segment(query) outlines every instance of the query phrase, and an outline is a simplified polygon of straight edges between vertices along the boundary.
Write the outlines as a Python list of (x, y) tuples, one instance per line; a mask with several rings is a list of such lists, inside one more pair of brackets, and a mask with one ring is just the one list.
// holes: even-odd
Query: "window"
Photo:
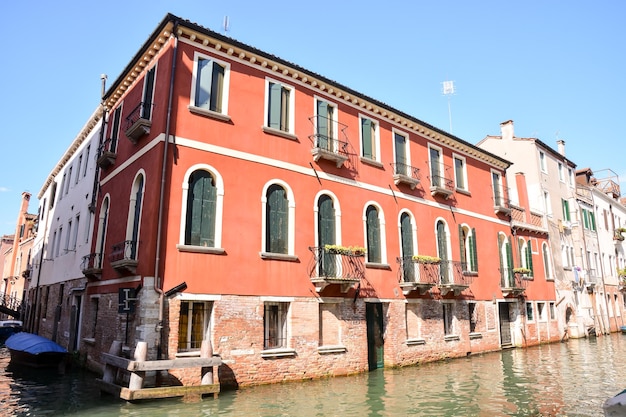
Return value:
[(283, 302), (264, 302), (264, 349), (283, 348), (288, 347), (287, 342), (287, 315), (289, 307), (289, 303)]
[(510, 242), (504, 233), (500, 233), (498, 237), (499, 259), (500, 263), (501, 287), (506, 288), (514, 288), (515, 284), (512, 270), (513, 268), (513, 263), (512, 252)]
[(452, 303), (442, 303), (443, 313), (444, 335), (448, 336), (453, 334), (453, 307), (454, 307)]
[(447, 284), (452, 283), (452, 274), (450, 269), (449, 260), (450, 249), (449, 242), (450, 242), (448, 230), (446, 223), (442, 220), (438, 220), (436, 223), (436, 237), (438, 256), (441, 260), (440, 269), (441, 284)]
[(467, 183), (466, 162), (465, 158), (454, 155), (454, 168), (456, 188), (458, 189), (467, 190), (468, 188)]
[(571, 186), (575, 185), (574, 184), (574, 173), (572, 168), (568, 168), (568, 184)]
[(477, 248), (475, 236), (475, 228), (470, 229), (467, 225), (459, 225), (459, 237), (461, 260), (462, 268), (464, 272), (478, 272), (477, 261)]
[(281, 253), (286, 254), (288, 250), (288, 219), (289, 215), (287, 194), (284, 188), (278, 184), (273, 184), (268, 188), (266, 196), (266, 226), (265, 251), (272, 253)]
[(105, 196), (102, 203), (99, 216), (98, 223), (98, 228), (96, 246), (96, 260), (94, 263), (94, 268), (101, 268), (104, 256), (105, 250), (106, 234), (108, 222), (109, 207), (110, 201), (108, 196)]
[(154, 85), (156, 68), (152, 67), (151, 69), (147, 71), (144, 81), (144, 85), (143, 98), (141, 105), (141, 118), (148, 120), (152, 119), (151, 116), (153, 93)]
[(64, 172), (62, 180), (61, 185), (59, 192), (59, 201), (63, 198), (64, 190), (65, 190), (67, 173), (65, 172)]
[(549, 249), (548, 244), (544, 242), (542, 245), (542, 251), (544, 266), (545, 276), (546, 280), (553, 280), (554, 278), (552, 273), (551, 258), (549, 251)]
[(431, 186), (438, 187), (444, 187), (445, 183), (445, 179), (443, 175), (443, 162), (441, 156), (441, 151), (438, 149), (431, 146), (429, 148), (429, 157), (431, 180)]
[(72, 175), (72, 171), (73, 167), (71, 166), (70, 165), (68, 172), (67, 180), (66, 183), (65, 194), (68, 194), (70, 187)]
[(583, 225), (584, 229), (590, 230), (592, 231), (596, 231), (596, 227), (595, 216), (592, 210), (588, 210), (588, 209), (583, 208), (581, 209)]
[(533, 306), (532, 302), (526, 302), (526, 310), (527, 320), (529, 321), (533, 321), (534, 319), (533, 310)]
[(530, 270), (531, 272), (527, 275), (531, 277), (533, 276), (532, 248), (530, 241), (526, 242), (523, 238), (520, 238), (518, 242), (519, 248), (519, 253), (521, 261), (521, 266)]
[(550, 302), (549, 304), (549, 308), (550, 320), (556, 320), (555, 302)]
[(204, 170), (196, 170), (189, 176), (188, 187), (186, 215), (185, 235), (184, 244), (188, 245), (208, 247), (215, 247), (216, 204), (217, 200), (217, 189), (215, 179), (211, 173)]
[(65, 246), (65, 250), (66, 252), (70, 250), (72, 250), (71, 245), (71, 239), (73, 235), (72, 232), (72, 220), (69, 220), (67, 229)]
[(364, 116), (359, 116), (361, 129), (360, 131), (361, 135), (361, 156), (368, 159), (380, 162), (379, 145), (379, 136), (378, 123)]
[(119, 130), (121, 111), (121, 106), (116, 108), (113, 114), (113, 118), (112, 123), (110, 140), (109, 147), (109, 152), (116, 153), (117, 145), (119, 137)]
[(338, 260), (336, 256), (322, 249), (327, 245), (333, 245), (337, 243), (336, 222), (336, 212), (333, 199), (328, 194), (323, 194), (318, 198), (317, 207), (317, 240), (322, 258), (319, 267), (319, 276), (323, 276), (332, 277), (336, 275), (336, 263)]
[(53, 208), (54, 206), (57, 188), (57, 182), (55, 181), (53, 181), (51, 187), (50, 197), (49, 204), (49, 209)]
[(337, 127), (336, 110), (335, 106), (323, 100), (316, 99), (316, 138), (317, 142), (315, 147), (323, 149), (334, 153), (339, 148), (337, 139)]
[(470, 329), (470, 333), (475, 333), (477, 328), (478, 316), (477, 312), (476, 303), (472, 302), (471, 302), (469, 303), (468, 304), (468, 312)]
[(565, 179), (564, 170), (563, 164), (560, 162), (558, 162), (558, 170), (559, 180), (562, 182), (564, 182)]
[(330, 302), (319, 303), (319, 323), (320, 327), (319, 334), (319, 346), (331, 346), (335, 347), (341, 345), (341, 325), (339, 304)]
[(542, 172), (547, 173), (547, 169), (545, 153), (543, 151), (539, 151), (540, 168)]
[(563, 220), (566, 221), (571, 221), (569, 203), (569, 201), (565, 199), (562, 199), (562, 204)]
[(409, 152), (407, 136), (404, 134), (394, 131), (394, 152), (395, 170), (394, 174), (398, 174), (407, 176), (411, 175), (410, 167)]
[(276, 130), (289, 133), (293, 133), (293, 123), (294, 101), (292, 88), (277, 82), (267, 80), (267, 87), (266, 116), (266, 126)]
[(402, 278), (404, 282), (415, 282), (418, 271), (412, 260), (412, 257), (415, 253), (414, 237), (416, 231), (413, 225), (412, 217), (407, 211), (400, 214), (400, 228), (402, 267)]
[(129, 209), (127, 233), (126, 240), (130, 242), (130, 259), (136, 260), (139, 240), (139, 233), (140, 229), (142, 204), (144, 193), (144, 175), (141, 173), (136, 176), (131, 193), (129, 205)]
[(492, 184), (494, 203), (495, 206), (506, 207), (505, 197), (503, 187), (502, 181), (500, 173), (496, 172), (497, 171), (492, 171)]
[(85, 177), (87, 173), (88, 164), (90, 151), (90, 145), (88, 145), (85, 152), (85, 162), (83, 168), (83, 177)]
[(370, 204), (366, 210), (366, 225), (367, 247), (367, 260), (371, 263), (382, 263), (381, 250), (381, 227), (378, 208)]
[(181, 352), (196, 350), (201, 350), (202, 341), (206, 339), (208, 332), (210, 319), (211, 303), (207, 302), (181, 301), (179, 319), (178, 344), (178, 351)]
[(552, 215), (551, 204), (549, 196), (549, 192), (545, 191), (543, 193), (543, 200), (544, 204), (545, 214), (549, 216)]
[(78, 162), (75, 179), (75, 183), (77, 184), (79, 180), (82, 166), (83, 155), (81, 153), (78, 158)]
[(207, 111), (223, 114), (227, 114), (228, 92), (230, 65), (224, 62), (196, 54), (194, 71), (192, 81), (192, 95), (191, 106), (194, 110), (201, 109)]
[(546, 315), (545, 302), (537, 302), (537, 317), (539, 321), (545, 321), (547, 320)]
[(78, 214), (75, 218), (74, 232), (73, 233), (71, 242), (69, 250), (75, 250), (77, 245), (78, 232), (80, 223), (80, 215)]
[[(56, 246), (56, 250), (55, 257), (58, 257), (60, 253), (62, 239), (63, 233), (63, 228), (61, 227), (59, 227), (59, 231), (58, 238)], [(63, 248), (66, 250), (67, 248), (68, 247)]]
[(57, 245), (57, 231), (54, 231), (52, 241), (49, 249), (49, 256), (50, 258), (54, 258), (56, 256), (55, 253), (55, 248)]

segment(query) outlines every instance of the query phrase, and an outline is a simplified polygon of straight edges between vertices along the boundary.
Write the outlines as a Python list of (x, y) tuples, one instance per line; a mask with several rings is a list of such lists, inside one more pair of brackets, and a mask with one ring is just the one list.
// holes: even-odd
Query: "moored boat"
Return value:
[(0, 342), (4, 342), (7, 338), (14, 334), (22, 331), (23, 326), (23, 322), (18, 320), (4, 320), (0, 322)]
[(54, 342), (41, 336), (25, 332), (12, 334), (5, 342), (5, 346), (9, 349), (11, 357), (11, 363), (16, 363), (32, 367), (56, 367), (61, 365), (67, 357), (68, 353), (66, 349)]
[(626, 417), (626, 390), (623, 391), (605, 401), (603, 405), (603, 412), (606, 417)]
[(620, 330), (622, 333), (622, 334), (626, 334), (626, 326), (622, 326), (621, 325)]

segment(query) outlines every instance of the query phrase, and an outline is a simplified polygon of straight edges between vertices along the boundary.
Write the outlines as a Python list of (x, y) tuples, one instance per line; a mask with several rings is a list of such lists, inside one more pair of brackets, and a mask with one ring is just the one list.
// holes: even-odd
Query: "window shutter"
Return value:
[(511, 246), (510, 241), (507, 237), (506, 239), (506, 243), (505, 243), (507, 259), (507, 273), (509, 280), (511, 280), (513, 276), (513, 271), (512, 273), (513, 265), (513, 258)]
[(369, 262), (377, 263), (381, 263), (380, 244), (380, 226), (378, 216), (378, 210), (373, 206), (368, 206), (366, 213), (367, 239), (367, 254)]
[(407, 163), (406, 152), (406, 138), (398, 133), (394, 133), (395, 145), (395, 155), (396, 169), (396, 173), (406, 175), (406, 167)]
[(317, 137), (318, 141), (317, 146), (323, 149), (329, 150), (329, 125), (330, 121), (328, 119), (328, 103), (327, 103), (318, 99), (317, 104)]
[(594, 212), (590, 212), (590, 216), (591, 230), (595, 231), (597, 230), (596, 227), (595, 215)]
[(327, 245), (332, 245), (336, 243), (335, 220), (335, 212), (332, 199), (327, 195), (322, 195), (318, 201), (318, 241), (322, 257), (320, 267), (319, 276), (325, 276), (332, 277), (336, 276), (335, 262), (337, 255), (331, 254), (322, 249)]
[(282, 94), (282, 85), (274, 83), (269, 83), (269, 88), (268, 119), (268, 127), (276, 129), (280, 129), (281, 104)]
[(131, 241), (133, 242), (131, 248), (131, 259), (136, 259), (136, 254), (138, 237), (140, 220), (142, 198), (143, 194), (143, 190), (144, 182), (143, 175), (138, 178), (139, 184), (138, 182), (135, 198), (135, 204), (133, 216), (133, 225)]
[(288, 214), (288, 207), (285, 190), (280, 186), (276, 185), (272, 185), (268, 190), (266, 215), (268, 216), (267, 220), (266, 229), (268, 234), (266, 242), (266, 251), (273, 253), (287, 253), (287, 240), (288, 224), (287, 220)]
[(438, 186), (442, 183), (441, 179), (440, 170), (440, 163), (439, 159), (440, 159), (439, 151), (433, 148), (430, 148), (430, 158), (431, 180), (431, 184), (434, 186)]
[(411, 256), (414, 254), (413, 241), (412, 229), (411, 218), (407, 213), (403, 213), (401, 217), (401, 230), (402, 256), (405, 257)]
[(367, 119), (361, 119), (362, 146), (363, 148), (363, 156), (368, 158), (373, 159), (373, 148), (372, 143), (374, 139), (373, 136), (373, 125), (371, 120)]
[(472, 227), (472, 233), (470, 237), (470, 255), (472, 263), (472, 268), (470, 269), (474, 272), (477, 272), (478, 270), (477, 245), (476, 240), (476, 229)]
[(209, 104), (211, 97), (211, 73), (212, 61), (205, 59), (199, 59), (197, 63), (195, 101), (194, 105), (203, 108), (209, 108)]
[[(113, 117), (113, 123), (111, 132), (110, 143), (109, 148), (111, 152), (116, 152), (117, 143), (119, 127), (121, 111), (121, 107), (117, 107), (115, 111)], [(77, 177), (81, 174), (77, 171)]]
[(147, 119), (151, 119), (151, 111), (153, 94), (155, 71), (155, 67), (154, 67), (148, 71), (145, 78), (144, 90), (143, 103), (142, 114), (142, 118)]
[(214, 245), (216, 202), (217, 191), (215, 185), (214, 179), (211, 174), (205, 171), (196, 171), (190, 177), (187, 210), (187, 216), (185, 244), (198, 246), (213, 247)]
[(503, 256), (502, 251), (504, 243), (504, 242), (501, 235), (498, 235), (497, 244), (500, 265), (501, 285), (506, 286), (505, 283), (507, 282), (505, 272), (505, 268)]
[(531, 276), (533, 276), (533, 269), (532, 252), (532, 248), (529, 240), (529, 242), (526, 248), (526, 260), (527, 268), (531, 270), (530, 275)]
[(280, 121), (280, 129), (283, 131), (288, 132), (290, 128), (289, 125), (289, 112), (290, 92), (287, 88), (281, 87), (281, 93), (280, 116), (281, 114)]
[(464, 231), (464, 229), (462, 225), (458, 225), (459, 235), (460, 252), (460, 256), (462, 267), (463, 270), (466, 271), (470, 270), (469, 263), (468, 265), (469, 260), (467, 259), (466, 246), (466, 235)]

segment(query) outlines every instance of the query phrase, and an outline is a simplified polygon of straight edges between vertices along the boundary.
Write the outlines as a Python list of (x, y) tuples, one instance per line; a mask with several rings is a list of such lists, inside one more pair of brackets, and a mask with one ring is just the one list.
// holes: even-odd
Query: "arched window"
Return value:
[(545, 241), (542, 245), (542, 252), (544, 265), (545, 277), (547, 280), (553, 279), (551, 262), (550, 261), (551, 257), (550, 256), (548, 244)]
[(135, 179), (131, 193), (130, 200), (127, 233), (127, 240), (130, 246), (129, 251), (130, 259), (137, 259), (137, 253), (139, 237), (142, 204), (144, 191), (144, 178), (143, 174), (139, 174)]
[(336, 213), (333, 200), (329, 195), (323, 194), (318, 198), (317, 207), (317, 240), (320, 250), (321, 258), (319, 275), (330, 277), (336, 276), (336, 265), (337, 257), (323, 249), (327, 245), (336, 245)]
[(467, 225), (459, 225), (459, 237), (461, 261), (463, 271), (470, 272), (477, 272), (478, 270), (476, 236), (476, 232), (475, 228), (470, 229)]
[(286, 190), (281, 186), (277, 184), (273, 184), (267, 189), (266, 198), (266, 221), (265, 244), (265, 251), (271, 253), (288, 254), (289, 207)]
[(401, 263), (402, 267), (402, 277), (404, 282), (414, 282), (416, 275), (416, 268), (412, 260), (412, 256), (416, 254), (414, 243), (414, 228), (411, 215), (404, 211), (400, 216)]
[(438, 256), (441, 260), (440, 267), (440, 271), (441, 279), (443, 284), (447, 284), (451, 283), (452, 278), (448, 260), (449, 260), (449, 237), (446, 229), (447, 229), (446, 223), (442, 220), (438, 220), (436, 224), (436, 236), (437, 244)]
[(94, 268), (98, 269), (102, 268), (102, 261), (105, 253), (106, 235), (110, 202), (109, 196), (107, 194), (104, 198), (100, 208), (100, 212), (98, 222), (98, 227), (95, 258), (93, 262)]
[(510, 288), (514, 287), (513, 271), (513, 265), (512, 252), (510, 242), (504, 233), (499, 233), (498, 238), (498, 243), (500, 263), (501, 282), (501, 286), (505, 288)]
[(375, 206), (369, 205), (366, 210), (366, 225), (367, 247), (367, 256), (368, 262), (375, 263), (381, 263), (382, 259), (381, 254), (381, 226), (379, 218), (379, 211)]
[(184, 244), (188, 245), (208, 247), (215, 247), (216, 210), (217, 196), (217, 188), (215, 178), (210, 172), (203, 170), (195, 170), (189, 177), (188, 186), (185, 237)]
[(519, 238), (519, 251), (521, 262), (521, 266), (530, 270), (531, 272), (527, 275), (532, 277), (533, 273), (532, 250), (531, 246), (530, 241), (526, 242), (524, 238)]

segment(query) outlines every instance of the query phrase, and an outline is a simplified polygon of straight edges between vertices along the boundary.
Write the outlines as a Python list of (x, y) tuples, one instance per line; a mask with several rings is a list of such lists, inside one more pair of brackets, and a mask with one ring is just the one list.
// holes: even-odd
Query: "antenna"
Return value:
[(451, 103), (450, 96), (454, 94), (455, 92), (454, 81), (445, 81), (441, 84), (443, 84), (443, 95), (449, 96), (448, 97), (448, 104), (449, 118), (450, 128), (449, 132), (452, 133), (452, 126), (451, 107)]
[(228, 32), (229, 30), (229, 17), (226, 15), (223, 20), (223, 29), (224, 33)]

